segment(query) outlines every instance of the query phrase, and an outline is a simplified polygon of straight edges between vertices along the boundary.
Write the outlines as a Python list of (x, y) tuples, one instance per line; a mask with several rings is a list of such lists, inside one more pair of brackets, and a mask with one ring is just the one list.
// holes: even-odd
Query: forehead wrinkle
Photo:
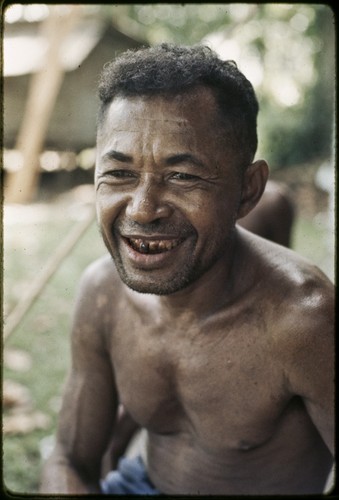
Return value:
[[(110, 134), (113, 132), (120, 132), (125, 134), (126, 133), (132, 133), (139, 134), (140, 132), (140, 130), (135, 129), (135, 130), (128, 128), (130, 129), (122, 129), (124, 128), (114, 129), (114, 127), (110, 133)], [(162, 134), (167, 135), (180, 135), (181, 133), (180, 129), (175, 131), (162, 131)]]
[[(208, 102), (211, 106), (196, 101), (192, 95), (192, 99), (174, 100), (173, 103), (158, 99), (145, 102), (141, 99), (132, 100), (124, 99), (112, 102), (103, 124), (102, 137), (100, 141), (100, 149), (104, 152), (113, 149), (128, 154), (132, 154), (134, 158), (151, 157), (163, 160), (172, 154), (190, 153), (205, 160), (206, 156), (214, 150), (225, 156), (225, 151), (219, 152), (219, 146), (225, 142), (224, 134), (217, 125), (217, 109), (213, 98), (209, 96)], [(203, 113), (202, 120), (199, 119), (201, 110)], [(224, 146), (229, 150), (228, 140)], [(131, 149), (133, 145), (137, 147)]]
[[(140, 134), (141, 130), (144, 133), (158, 134), (159, 130), (159, 127), (161, 127), (161, 135), (170, 135), (181, 134), (183, 130), (191, 127), (190, 123), (186, 120), (181, 119), (175, 120), (177, 119), (151, 118), (147, 117), (141, 118), (134, 117), (130, 119), (126, 119), (125, 123), (117, 123), (116, 125), (112, 124), (111, 131), (115, 133), (119, 132), (124, 133), (136, 133)], [(133, 124), (136, 124), (134, 129)]]
[(158, 118), (158, 117), (145, 116), (140, 118), (136, 117), (133, 119), (136, 121), (145, 121), (145, 120), (149, 121), (153, 121), (164, 122), (164, 123), (168, 122), (181, 123), (186, 124), (188, 120), (184, 118), (168, 118), (164, 119), (163, 117)]
[[(110, 106), (103, 125), (106, 126), (111, 122), (111, 129), (122, 130), (128, 129), (129, 131), (132, 123), (146, 124), (147, 122), (152, 123), (167, 123), (174, 126), (175, 128), (190, 125), (186, 117), (178, 115), (176, 116), (168, 116), (164, 117), (162, 113), (162, 107), (155, 106), (153, 101), (146, 103), (142, 101), (114, 100)], [(126, 112), (124, 108), (126, 103), (131, 105), (130, 109)]]
[[(111, 150), (119, 151), (130, 155), (130, 151), (125, 150), (125, 147), (129, 148), (129, 146), (138, 144), (141, 146), (140, 150), (144, 151), (152, 149), (158, 150), (159, 146), (164, 147), (163, 141), (165, 137), (178, 137), (179, 150), (187, 150), (187, 137), (183, 132), (183, 128), (179, 129), (177, 126), (173, 127), (158, 127), (154, 124), (168, 122), (185, 124), (186, 131), (190, 128), (195, 132), (187, 120), (171, 120), (167, 119), (163, 120), (149, 120), (140, 118), (138, 123), (142, 122), (142, 126), (134, 128), (130, 121), (126, 121), (126, 127), (122, 124), (118, 123), (109, 127), (109, 123), (106, 123), (98, 140), (99, 145), (103, 150), (104, 153)], [(193, 138), (190, 134), (188, 142), (192, 142)], [(191, 150), (190, 146), (188, 149)]]
[[(173, 126), (161, 128), (161, 134), (164, 136), (173, 136), (177, 135), (181, 136), (184, 130), (186, 130), (192, 127), (188, 120), (184, 119), (160, 119), (156, 118), (152, 119), (146, 118), (134, 118), (132, 119), (126, 119), (124, 123), (111, 124), (111, 127), (107, 122), (103, 124), (97, 135), (97, 141), (111, 143), (111, 141), (115, 139), (112, 135), (127, 134), (140, 134), (142, 130), (142, 135), (148, 132), (157, 134), (159, 131), (155, 124), (168, 123)], [(132, 128), (134, 122), (142, 123), (142, 127)], [(152, 126), (154, 130), (152, 132)]]

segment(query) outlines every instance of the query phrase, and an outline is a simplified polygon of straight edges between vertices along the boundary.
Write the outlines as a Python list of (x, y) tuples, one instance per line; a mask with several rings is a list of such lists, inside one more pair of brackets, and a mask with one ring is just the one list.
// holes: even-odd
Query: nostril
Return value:
[(148, 192), (148, 196), (145, 196), (144, 192), (142, 196), (135, 195), (130, 201), (129, 205), (127, 206), (126, 213), (128, 217), (135, 221), (143, 224), (147, 223), (163, 218), (171, 216), (172, 211), (170, 207), (159, 193), (157, 194)]
[(150, 201), (144, 198), (142, 199), (138, 199), (134, 198), (131, 202), (128, 208), (127, 212), (130, 217), (136, 221), (141, 222), (148, 221), (149, 219), (153, 220), (155, 217), (156, 209), (156, 205), (151, 203)]

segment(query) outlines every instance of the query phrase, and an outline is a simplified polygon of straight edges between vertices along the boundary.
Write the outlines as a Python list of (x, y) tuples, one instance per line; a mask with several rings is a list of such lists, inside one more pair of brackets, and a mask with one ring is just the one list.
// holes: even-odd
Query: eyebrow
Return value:
[[(204, 167), (204, 163), (190, 153), (181, 153), (175, 154), (170, 156), (166, 158), (164, 162), (166, 166), (173, 166), (178, 165), (184, 163), (190, 163), (193, 165), (200, 167)], [(133, 163), (133, 156), (114, 150), (109, 150), (103, 157), (103, 159), (112, 159), (124, 163)]]
[(125, 162), (123, 163), (131, 162), (133, 161), (133, 157), (129, 155), (127, 155), (121, 152), (113, 150), (109, 150), (103, 157), (103, 159), (112, 159), (116, 160), (120, 162)]
[(204, 167), (204, 164), (197, 158), (189, 153), (180, 153), (182, 154), (171, 155), (170, 157), (166, 158), (165, 163), (168, 166), (172, 166), (187, 162), (199, 167)]

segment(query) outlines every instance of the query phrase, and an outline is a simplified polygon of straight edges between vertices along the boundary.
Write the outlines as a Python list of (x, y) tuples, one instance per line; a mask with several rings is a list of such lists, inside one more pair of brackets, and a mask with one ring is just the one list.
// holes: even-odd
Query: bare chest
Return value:
[(261, 443), (270, 437), (286, 402), (287, 396), (284, 392), (281, 369), (275, 362), (261, 321), (251, 321), (251, 327), (219, 321), (205, 325), (193, 325), (191, 329), (178, 330), (164, 325), (156, 327), (134, 319), (129, 322), (125, 322), (116, 330), (112, 347), (112, 355), (118, 389), (121, 401), (139, 424), (156, 433), (167, 434), (189, 431), (203, 447), (220, 448), (249, 448)]

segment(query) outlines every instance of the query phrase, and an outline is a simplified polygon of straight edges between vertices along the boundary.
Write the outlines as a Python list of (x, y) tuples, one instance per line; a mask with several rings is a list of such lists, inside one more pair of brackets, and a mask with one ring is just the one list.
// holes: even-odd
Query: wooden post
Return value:
[(44, 66), (36, 74), (32, 75), (23, 119), (17, 139), (16, 148), (23, 156), (23, 164), (20, 170), (8, 174), (8, 179), (5, 186), (5, 202), (14, 203), (28, 203), (35, 197), (39, 176), (39, 156), (42, 150), (50, 118), (52, 114), (55, 102), (64, 77), (64, 71), (61, 58), (62, 43), (80, 16), (80, 6), (68, 6), (67, 12), (60, 12), (60, 6), (50, 6), (50, 15), (42, 24), (41, 29), (48, 41), (48, 47)]

